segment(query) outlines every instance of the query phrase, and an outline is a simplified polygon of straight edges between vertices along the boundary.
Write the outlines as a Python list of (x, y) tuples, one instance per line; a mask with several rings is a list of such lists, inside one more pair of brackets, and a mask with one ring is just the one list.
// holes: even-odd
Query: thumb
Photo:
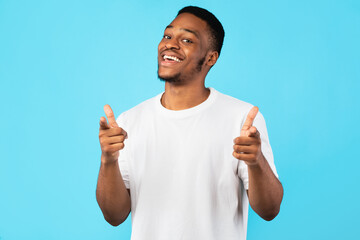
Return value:
[(104, 129), (102, 130), (109, 129), (110, 128), (109, 123), (108, 125), (107, 121), (105, 117), (101, 117), (100, 120), (100, 129)]
[(256, 127), (252, 126), (251, 126), (249, 130), (247, 130), (246, 136), (251, 137), (256, 137), (260, 136), (260, 134), (257, 129)]

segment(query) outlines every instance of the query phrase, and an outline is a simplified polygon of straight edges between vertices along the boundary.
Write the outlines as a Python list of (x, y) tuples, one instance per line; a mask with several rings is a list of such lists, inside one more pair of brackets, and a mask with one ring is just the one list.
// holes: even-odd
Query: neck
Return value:
[(161, 102), (164, 107), (171, 110), (182, 110), (194, 107), (200, 104), (205, 101), (208, 97), (210, 93), (209, 89), (205, 88), (204, 83), (200, 84), (185, 84), (185, 85), (166, 82), (165, 85), (165, 92), (161, 98)]

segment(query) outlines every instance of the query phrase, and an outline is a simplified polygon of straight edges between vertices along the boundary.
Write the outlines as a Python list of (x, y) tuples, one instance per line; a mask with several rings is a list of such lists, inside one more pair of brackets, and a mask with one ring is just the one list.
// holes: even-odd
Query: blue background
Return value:
[(111, 104), (116, 115), (163, 91), (164, 85), (157, 78), (157, 45), (167, 24), (171, 22), (179, 9), (190, 4), (202, 6), (213, 12), (224, 25), (226, 35), (221, 57), (208, 76), (206, 84), (222, 92), (259, 106), (266, 119), (278, 171), (285, 190), (281, 212), (273, 222), (262, 221), (253, 211), (249, 215), (248, 239), (354, 239), (359, 235), (358, 218), (360, 214), (359, 201), (359, 134), (360, 28), (360, 1), (353, 0), (253, 1), (110, 1), (20, 1), (0, 0), (0, 96), (1, 112), (0, 155), (0, 240), (31, 239), (130, 239), (130, 218), (123, 224), (115, 228), (106, 223), (96, 202), (95, 190), (100, 161), (100, 150), (98, 140), (98, 122), (103, 113), (103, 104)]

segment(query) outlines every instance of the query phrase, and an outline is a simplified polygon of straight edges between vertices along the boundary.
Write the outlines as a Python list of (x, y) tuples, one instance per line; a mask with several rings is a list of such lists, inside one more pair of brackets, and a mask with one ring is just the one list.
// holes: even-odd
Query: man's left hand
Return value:
[(243, 160), (247, 165), (257, 165), (264, 157), (261, 151), (261, 143), (260, 134), (257, 129), (257, 128), (253, 126), (253, 122), (258, 112), (258, 107), (253, 107), (249, 112), (246, 119), (244, 124), (241, 130), (240, 136), (234, 139), (234, 144), (233, 148), (234, 148), (233, 156), (239, 160)]

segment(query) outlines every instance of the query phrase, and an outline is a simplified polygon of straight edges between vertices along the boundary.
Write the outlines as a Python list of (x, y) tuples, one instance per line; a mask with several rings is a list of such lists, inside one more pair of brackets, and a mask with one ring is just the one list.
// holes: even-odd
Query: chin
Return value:
[(181, 73), (169, 74), (162, 73), (158, 68), (158, 78), (162, 81), (174, 83), (182, 82), (181, 77)]
[(162, 81), (172, 83), (178, 83), (182, 82), (181, 77), (180, 79), (180, 74), (173, 76), (164, 76), (158, 75), (158, 78)]

